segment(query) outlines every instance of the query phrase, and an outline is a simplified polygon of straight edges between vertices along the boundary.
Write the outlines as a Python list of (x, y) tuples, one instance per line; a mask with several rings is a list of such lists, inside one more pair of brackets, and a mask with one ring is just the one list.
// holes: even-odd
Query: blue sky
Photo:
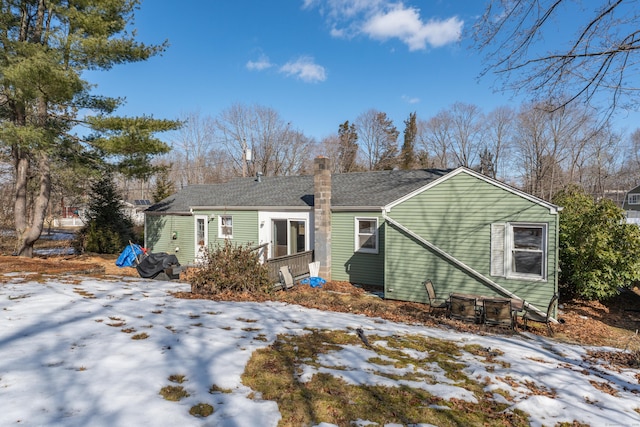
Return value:
[(214, 116), (237, 103), (271, 107), (295, 128), (319, 140), (337, 131), (338, 125), (346, 120), (353, 121), (363, 112), (374, 109), (387, 113), (401, 132), (404, 128), (403, 122), (414, 110), (420, 119), (426, 119), (457, 101), (479, 105), (485, 113), (500, 105), (513, 105), (508, 94), (495, 93), (492, 89), (492, 77), (477, 79), (482, 67), (481, 56), (469, 47), (471, 42), (464, 36), (484, 7), (484, 0), (407, 0), (401, 3), (393, 3), (387, 0), (189, 0), (182, 2), (171, 0), (143, 0), (134, 22), (139, 39), (147, 43), (160, 43), (166, 39), (171, 44), (165, 53), (146, 62), (119, 66), (107, 72), (93, 73), (86, 77), (98, 86), (95, 93), (126, 97), (128, 103), (117, 112), (124, 115), (152, 115), (157, 118), (173, 119), (192, 112)]

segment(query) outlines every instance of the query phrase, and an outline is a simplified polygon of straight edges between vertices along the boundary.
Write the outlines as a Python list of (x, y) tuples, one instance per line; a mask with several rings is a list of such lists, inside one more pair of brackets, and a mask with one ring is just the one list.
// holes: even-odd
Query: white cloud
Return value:
[(347, 38), (362, 34), (377, 40), (398, 39), (407, 45), (410, 51), (423, 50), (429, 47), (440, 47), (458, 41), (461, 36), (464, 22), (456, 16), (445, 19), (430, 19), (425, 21), (421, 16), (419, 8), (407, 7), (401, 2), (395, 2), (388, 0), (327, 0), (323, 2), (311, 0), (303, 0), (303, 8), (317, 8), (329, 23), (331, 36), (339, 38)]
[(256, 61), (248, 61), (246, 65), (246, 69), (260, 71), (270, 68), (274, 65), (270, 62), (269, 58), (263, 55)]
[(346, 33), (344, 29), (336, 28), (335, 26), (333, 27), (332, 27), (330, 31), (330, 35), (335, 38), (342, 38), (346, 36)]
[(416, 104), (420, 102), (420, 98), (416, 97), (410, 97), (406, 95), (402, 95), (402, 100), (409, 104)]
[(280, 68), (280, 72), (281, 72), (289, 76), (294, 76), (303, 81), (311, 83), (322, 82), (326, 80), (326, 72), (325, 68), (315, 63), (313, 57), (304, 56), (292, 61), (288, 62)]
[(362, 31), (371, 37), (377, 39), (386, 40), (392, 38), (398, 38), (408, 46), (411, 51), (426, 49), (428, 44), (434, 47), (439, 47), (460, 40), (463, 22), (456, 17), (441, 21), (431, 20), (425, 23), (420, 19), (419, 10), (398, 5), (397, 7), (389, 11), (375, 14), (363, 24)]
[(318, 8), (321, 14), (329, 18), (334, 19), (351, 18), (359, 14), (364, 13), (372, 9), (377, 9), (389, 1), (387, 0), (303, 0), (303, 9), (307, 9)]

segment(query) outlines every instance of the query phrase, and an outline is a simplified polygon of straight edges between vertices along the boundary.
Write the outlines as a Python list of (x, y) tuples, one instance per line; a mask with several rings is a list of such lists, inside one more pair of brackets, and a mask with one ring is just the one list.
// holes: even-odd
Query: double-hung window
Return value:
[(628, 204), (632, 205), (636, 205), (640, 204), (640, 194), (629, 194), (628, 197)]
[(219, 222), (218, 220), (219, 230), (218, 237), (221, 238), (229, 239), (233, 238), (233, 220), (232, 216), (228, 215), (218, 215)]
[(498, 223), (491, 226), (491, 275), (511, 278), (532, 279), (546, 279), (547, 239), (547, 224), (541, 223)]
[(363, 253), (378, 253), (378, 218), (355, 218), (355, 251)]

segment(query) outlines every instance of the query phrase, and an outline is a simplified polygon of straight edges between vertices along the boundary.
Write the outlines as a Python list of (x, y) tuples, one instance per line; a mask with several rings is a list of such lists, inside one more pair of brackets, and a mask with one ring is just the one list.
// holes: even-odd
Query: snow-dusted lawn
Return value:
[[(637, 371), (629, 370), (618, 372), (603, 365), (591, 366), (582, 361), (587, 348), (559, 344), (538, 336), (481, 336), (396, 323), (349, 314), (323, 312), (280, 303), (239, 303), (175, 299), (167, 293), (173, 290), (189, 290), (185, 284), (134, 279), (97, 280), (89, 278), (69, 278), (38, 283), (16, 276), (4, 276), (5, 283), (0, 285), (0, 425), (121, 426), (276, 426), (281, 416), (275, 402), (259, 400), (241, 381), (241, 375), (253, 351), (271, 344), (278, 334), (305, 334), (305, 328), (353, 331), (357, 328), (382, 337), (414, 334), (450, 340), (463, 345), (473, 343), (502, 352), (495, 359), (501, 362), (488, 367), (485, 359), (465, 352), (459, 360), (467, 365), (465, 372), (472, 378), (489, 378), (487, 389), (506, 389), (514, 399), (513, 407), (527, 412), (534, 426), (576, 421), (594, 426), (640, 426), (640, 388)], [(374, 350), (352, 345), (322, 357), (322, 372), (330, 372), (354, 383), (380, 383), (389, 381), (372, 370), (363, 369)], [(184, 375), (187, 381), (182, 384), (190, 396), (178, 402), (168, 401), (158, 394), (162, 388), (173, 384), (167, 379), (172, 375)], [(429, 386), (432, 393), (448, 398), (473, 399), (469, 392), (444, 378), (441, 383)], [(216, 409), (208, 418), (194, 418), (188, 410), (197, 403), (208, 403)], [(231, 393), (209, 393), (212, 384)], [(312, 375), (318, 368), (306, 367), (302, 378)], [(430, 368), (420, 365), (420, 354), (415, 354), (415, 369)], [(603, 386), (594, 387), (598, 382), (610, 385), (609, 393)], [(148, 335), (146, 339), (131, 339), (141, 333)], [(393, 368), (386, 364), (377, 371)], [(531, 389), (550, 392), (536, 394)]]

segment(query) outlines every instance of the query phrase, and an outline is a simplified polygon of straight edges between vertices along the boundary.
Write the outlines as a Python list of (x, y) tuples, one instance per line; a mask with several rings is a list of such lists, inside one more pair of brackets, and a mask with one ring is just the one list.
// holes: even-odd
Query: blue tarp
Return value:
[(322, 285), (326, 283), (326, 280), (320, 277), (310, 277), (308, 278), (304, 278), (299, 282), (303, 284), (307, 284), (311, 287), (322, 287)]
[(116, 261), (116, 266), (121, 267), (135, 267), (138, 255), (144, 254), (144, 252), (141, 246), (136, 244), (130, 244), (123, 250)]

